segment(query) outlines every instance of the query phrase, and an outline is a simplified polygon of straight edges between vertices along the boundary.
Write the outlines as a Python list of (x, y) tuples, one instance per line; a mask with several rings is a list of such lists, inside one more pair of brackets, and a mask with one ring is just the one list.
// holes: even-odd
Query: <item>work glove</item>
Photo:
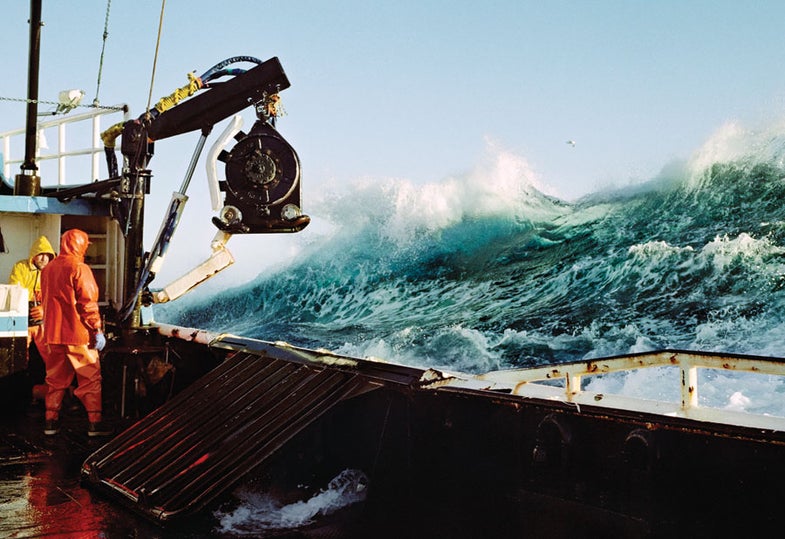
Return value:
[(106, 344), (106, 339), (103, 333), (101, 332), (95, 334), (94, 341), (94, 345), (91, 347), (100, 352), (103, 350)]

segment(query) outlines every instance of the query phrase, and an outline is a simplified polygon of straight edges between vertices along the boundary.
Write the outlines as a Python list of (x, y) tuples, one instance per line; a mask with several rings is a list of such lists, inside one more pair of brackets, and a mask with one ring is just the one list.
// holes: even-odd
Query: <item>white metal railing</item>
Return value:
[(565, 383), (565, 395), (569, 400), (581, 392), (581, 380), (585, 377), (652, 367), (678, 367), (680, 371), (681, 397), (681, 408), (697, 407), (698, 403), (698, 381), (697, 370), (701, 368), (785, 376), (785, 362), (772, 358), (724, 354), (714, 354), (664, 350), (647, 353), (618, 356), (568, 364), (490, 372), (477, 376), (478, 379), (510, 384), (517, 386), (532, 382), (563, 379)]
[[(424, 387), (435, 389), (450, 387), (467, 389), (502, 391), (525, 398), (537, 398), (568, 403), (579, 409), (586, 405), (623, 410), (632, 410), (666, 416), (689, 418), (700, 421), (785, 431), (785, 415), (780, 410), (767, 412), (742, 411), (699, 405), (698, 370), (703, 369), (768, 376), (785, 377), (785, 359), (758, 356), (672, 350), (661, 350), (651, 352), (528, 368), (494, 371), (470, 377), (464, 374), (434, 371), (423, 378)], [(641, 369), (665, 367), (677, 369), (680, 397), (678, 401), (653, 400), (636, 396), (603, 393), (582, 389), (583, 380), (592, 377)]]
[[(78, 156), (89, 156), (91, 164), (90, 169), (90, 178), (79, 177), (79, 184), (100, 179), (100, 163), (104, 150), (100, 135), (102, 130), (117, 122), (129, 119), (128, 107), (124, 105), (110, 108), (95, 108), (83, 113), (61, 115), (53, 119), (37, 122), (37, 128), (39, 144), (36, 150), (36, 162), (56, 161), (57, 169), (57, 185), (65, 185), (69, 183), (66, 174), (66, 158)], [(3, 175), (8, 181), (12, 181), (12, 167), (24, 163), (25, 128), (0, 133), (0, 148), (2, 148)], [(66, 133), (66, 126), (83, 128), (89, 121), (90, 141), (78, 148), (67, 150), (68, 139)], [(41, 148), (40, 140), (50, 129), (56, 129), (57, 141), (55, 149)], [(108, 115), (118, 116), (102, 127), (102, 118)]]

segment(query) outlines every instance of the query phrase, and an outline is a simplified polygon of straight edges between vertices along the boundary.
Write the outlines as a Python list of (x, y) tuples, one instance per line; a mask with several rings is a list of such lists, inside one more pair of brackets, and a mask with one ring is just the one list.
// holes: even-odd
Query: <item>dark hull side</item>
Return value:
[[(252, 372), (265, 370), (272, 362), (295, 363), (300, 374), (277, 382), (277, 391), (297, 395), (301, 405), (284, 408), (266, 416), (252, 399), (264, 400), (268, 388), (251, 398), (246, 390), (220, 401), (228, 389), (249, 379), (247, 374), (231, 374), (237, 365), (199, 380), (187, 404), (177, 397), (86, 459), (82, 474), (89, 486), (163, 526), (174, 527), (190, 520), (189, 512), (206, 514), (219, 503), (218, 493), (245, 482), (266, 490), (295, 493), (304, 485), (323, 485), (343, 469), (361, 469), (369, 478), (367, 499), (340, 523), (341, 536), (373, 537), (666, 537), (696, 534), (703, 536), (770, 529), (777, 518), (777, 507), (785, 492), (785, 437), (782, 433), (716, 425), (702, 427), (694, 421), (517, 397), (503, 393), (452, 388), (424, 389), (412, 382), (422, 371), (375, 363), (352, 366), (315, 364), (255, 341), (243, 340), (243, 354), (230, 356), (217, 371), (236, 361)], [(325, 383), (347, 375), (360, 384), (340, 398), (327, 401)], [(217, 463), (212, 472), (188, 476), (209, 454)], [(156, 495), (182, 478), (175, 503)], [(172, 432), (189, 442), (179, 450), (172, 451)], [(283, 434), (271, 423), (299, 426)], [(181, 456), (192, 448), (199, 458), (183, 461)], [(209, 499), (203, 494), (212, 487), (217, 494)], [(259, 451), (247, 455), (256, 442)], [(209, 420), (189, 421), (199, 415)]]
[(377, 537), (638, 537), (724, 536), (733, 530), (745, 534), (768, 530), (779, 520), (778, 508), (785, 493), (785, 446), (755, 438), (701, 431), (644, 417), (625, 417), (530, 402), (522, 406), (509, 400), (449, 392), (400, 392), (381, 390), (342, 403), (288, 445), (260, 474), (269, 481), (293, 485), (310, 480), (321, 484), (344, 468), (361, 468), (370, 477), (369, 492), (362, 514), (363, 531)]

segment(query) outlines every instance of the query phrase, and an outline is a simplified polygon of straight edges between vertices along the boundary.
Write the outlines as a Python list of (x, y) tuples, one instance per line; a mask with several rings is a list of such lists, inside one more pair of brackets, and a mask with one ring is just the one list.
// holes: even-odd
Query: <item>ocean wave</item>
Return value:
[(361, 181), (345, 193), (329, 192), (311, 206), (318, 219), (330, 225), (289, 264), (238, 288), (220, 293), (225, 313), (195, 302), (178, 312), (179, 323), (262, 338), (330, 348), (351, 355), (380, 357), (398, 362), (474, 372), (664, 348), (699, 348), (741, 352), (782, 353), (765, 340), (785, 333), (781, 312), (785, 305), (785, 207), (785, 172), (781, 163), (782, 138), (747, 133), (730, 126), (699, 151), (689, 165), (669, 167), (666, 176), (633, 193), (627, 190), (568, 204), (538, 191), (538, 180), (523, 159), (501, 153), (469, 174), (419, 186), (405, 180)]

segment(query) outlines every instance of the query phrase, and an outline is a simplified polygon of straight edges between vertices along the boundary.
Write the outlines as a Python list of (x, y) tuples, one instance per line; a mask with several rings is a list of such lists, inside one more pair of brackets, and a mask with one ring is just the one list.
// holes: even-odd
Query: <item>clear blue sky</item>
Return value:
[[(154, 100), (184, 83), (188, 71), (200, 73), (224, 58), (243, 54), (265, 59), (278, 55), (293, 86), (281, 94), (287, 114), (278, 127), (301, 155), (305, 193), (329, 182), (349, 184), (358, 178), (405, 178), (418, 183), (435, 182), (481, 165), (490, 143), (522, 157), (550, 192), (570, 200), (606, 185), (648, 180), (672, 160), (687, 158), (726, 122), (737, 121), (752, 128), (761, 121), (782, 120), (785, 95), (785, 2), (772, 1), (495, 1), (433, 0), (382, 2), (367, 0), (303, 1), (167, 0), (153, 95)], [(94, 97), (106, 7), (105, 0), (62, 1), (44, 0), (40, 98), (54, 100), (59, 89), (82, 88), (89, 103)], [(112, 0), (100, 96), (101, 104), (129, 103), (134, 117), (142, 112), (147, 102), (161, 3), (153, 0)], [(25, 97), (28, 1), (3, 1), (2, 74), (0, 97)], [(165, 193), (177, 189), (197, 136), (191, 134), (158, 143), (152, 167)], [(19, 104), (0, 101), (0, 131), (23, 126), (23, 108)]]

